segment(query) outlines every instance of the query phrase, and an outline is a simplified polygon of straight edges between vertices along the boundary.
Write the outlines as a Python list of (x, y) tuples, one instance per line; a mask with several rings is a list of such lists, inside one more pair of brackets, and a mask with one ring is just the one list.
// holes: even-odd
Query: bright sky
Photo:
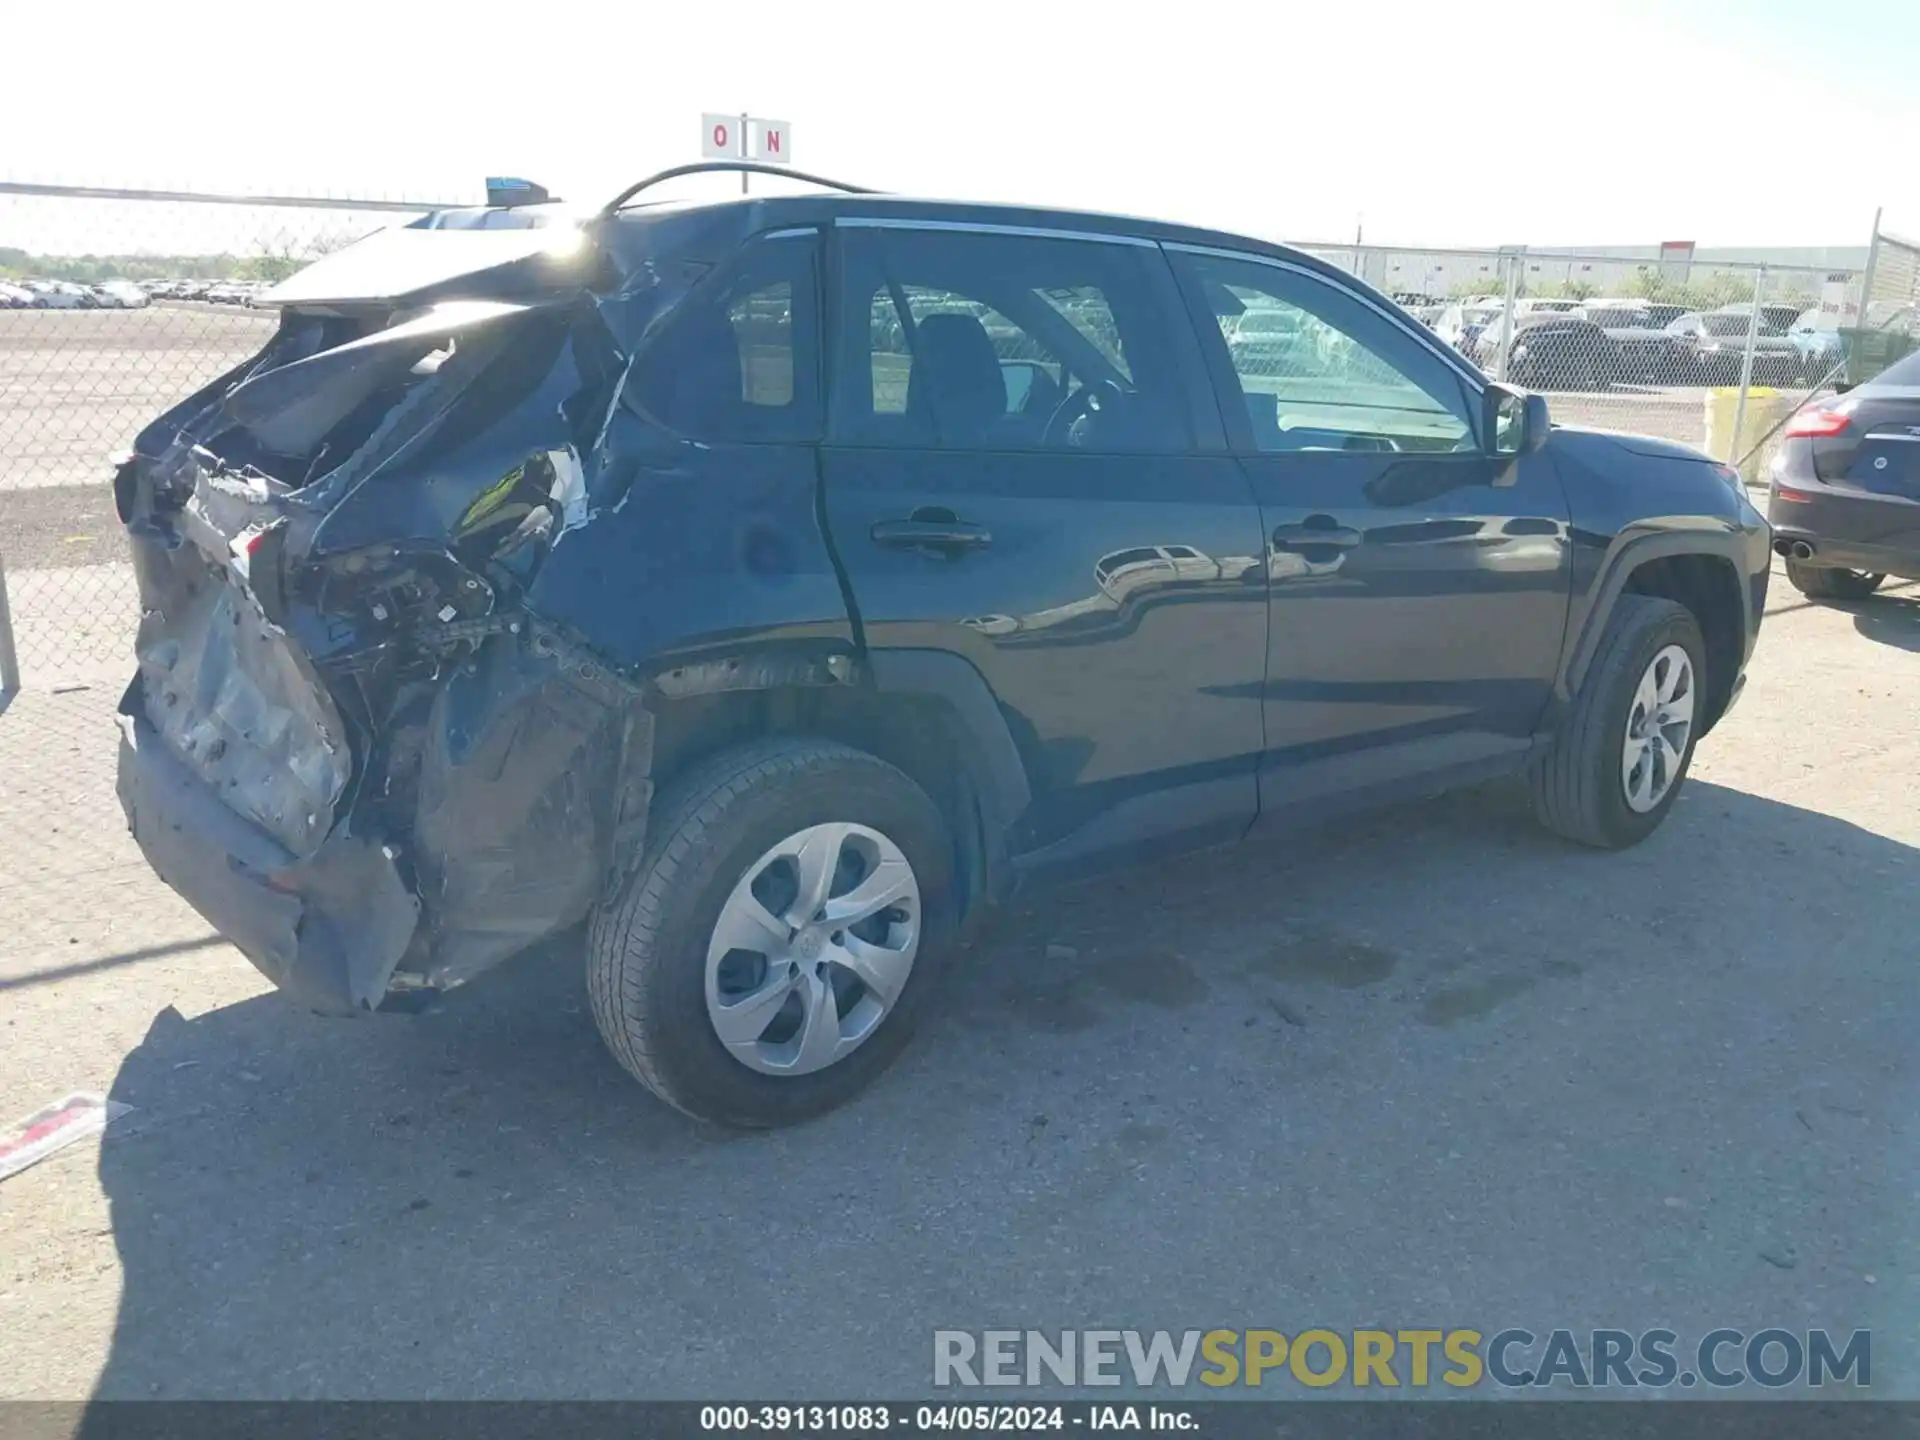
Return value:
[[(1864, 244), (1877, 205), (1895, 232), (1920, 233), (1920, 0), (1504, 0), (1211, 0), (1105, 5), (1052, 0), (891, 0), (887, 3), (522, 0), (462, 5), (395, 0), (278, 4), (249, 0), (95, 1), (80, 24), (63, 6), (21, 6), (7, 18), (0, 157), (7, 178), (149, 186), (476, 198), (485, 173), (525, 174), (572, 200), (593, 200), (655, 168), (695, 158), (701, 111), (742, 109), (793, 122), (794, 158), (804, 167), (885, 189), (1129, 211), (1295, 240), (1352, 238), (1399, 244)], [(0, 243), (29, 243), (37, 209), (0, 200)]]

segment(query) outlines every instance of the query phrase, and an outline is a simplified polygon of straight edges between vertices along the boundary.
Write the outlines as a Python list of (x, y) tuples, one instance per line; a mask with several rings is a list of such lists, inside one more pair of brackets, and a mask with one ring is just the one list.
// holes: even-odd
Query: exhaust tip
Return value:
[(1788, 553), (1792, 559), (1804, 562), (1812, 559), (1814, 555), (1814, 548), (1807, 542), (1803, 540), (1792, 542)]

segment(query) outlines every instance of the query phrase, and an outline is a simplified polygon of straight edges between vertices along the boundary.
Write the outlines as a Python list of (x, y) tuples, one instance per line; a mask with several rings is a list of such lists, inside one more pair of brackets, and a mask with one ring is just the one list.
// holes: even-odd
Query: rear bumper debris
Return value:
[(137, 679), (121, 702), (117, 791), (134, 837), (153, 870), (280, 989), (309, 1009), (340, 1016), (377, 1007), (416, 930), (420, 907), (384, 846), (336, 831), (307, 859), (296, 858), (267, 832), (238, 815), (171, 753), (147, 718)]

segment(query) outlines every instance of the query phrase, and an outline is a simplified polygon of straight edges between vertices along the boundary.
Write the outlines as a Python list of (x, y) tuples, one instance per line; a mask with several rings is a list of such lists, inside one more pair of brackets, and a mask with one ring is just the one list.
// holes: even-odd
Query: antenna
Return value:
[(789, 167), (747, 160), (714, 160), (685, 164), (657, 172), (625, 188), (603, 206), (599, 212), (602, 218), (612, 215), (639, 192), (669, 180), (692, 174), (717, 173), (765, 174), (779, 176), (850, 194), (870, 194), (881, 193), (871, 189), (796, 170)]

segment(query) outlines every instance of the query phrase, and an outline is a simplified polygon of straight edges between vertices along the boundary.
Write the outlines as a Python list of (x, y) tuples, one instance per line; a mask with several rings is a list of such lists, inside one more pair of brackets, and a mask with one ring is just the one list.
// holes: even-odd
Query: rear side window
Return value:
[(844, 229), (843, 304), (834, 422), (839, 439), (854, 443), (953, 449), (1164, 453), (1184, 451), (1194, 444), (1172, 331), (1186, 322), (1153, 279), (1166, 274), (1157, 249), (1094, 239), (851, 226)]
[(642, 410), (677, 433), (707, 442), (809, 442), (819, 438), (821, 409), (817, 267), (818, 239), (811, 232), (767, 238), (751, 245), (735, 265), (695, 291), (646, 343), (629, 379), (629, 396)]

